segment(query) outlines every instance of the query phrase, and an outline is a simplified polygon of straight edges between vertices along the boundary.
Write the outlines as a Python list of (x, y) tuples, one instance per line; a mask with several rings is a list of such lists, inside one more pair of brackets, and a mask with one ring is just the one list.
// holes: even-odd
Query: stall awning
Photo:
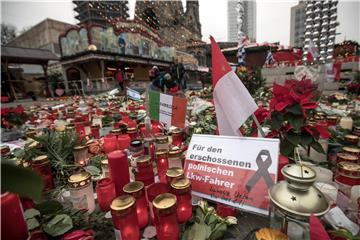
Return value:
[(1, 49), (1, 57), (2, 61), (6, 61), (7, 63), (28, 64), (47, 64), (49, 60), (59, 60), (59, 58), (53, 53), (49, 50), (43, 49), (36, 49), (28, 48), (16, 47), (2, 46)]

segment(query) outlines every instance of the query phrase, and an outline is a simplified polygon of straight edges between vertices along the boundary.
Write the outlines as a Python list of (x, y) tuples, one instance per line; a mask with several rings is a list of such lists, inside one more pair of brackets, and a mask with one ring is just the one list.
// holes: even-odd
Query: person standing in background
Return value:
[(122, 70), (119, 68), (116, 73), (115, 76), (115, 78), (118, 82), (122, 92), (124, 89), (124, 78)]

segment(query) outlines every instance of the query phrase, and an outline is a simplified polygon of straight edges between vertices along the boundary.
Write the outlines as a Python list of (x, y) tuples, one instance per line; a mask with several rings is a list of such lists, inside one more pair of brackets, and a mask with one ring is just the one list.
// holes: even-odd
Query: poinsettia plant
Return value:
[(301, 81), (295, 80), (286, 80), (283, 86), (275, 83), (273, 84), (273, 96), (270, 102), (269, 111), (270, 109), (271, 126), (272, 130), (267, 137), (280, 137), (280, 148), (281, 154), (291, 158), (294, 153), (294, 149), (300, 145), (306, 149), (310, 146), (319, 152), (324, 153), (323, 149), (319, 142), (318, 143), (319, 138), (329, 138), (330, 136), (327, 130), (327, 126), (322, 125), (315, 123), (310, 123), (309, 118), (313, 111), (318, 105), (318, 100), (320, 95), (317, 89), (317, 85), (312, 83), (310, 79), (302, 79)]
[(25, 123), (28, 118), (28, 116), (25, 112), (24, 108), (20, 105), (16, 106), (18, 107), (13, 108), (9, 108), (5, 107), (6, 108), (1, 108), (1, 127), (3, 128), (10, 129), (15, 126), (21, 126)]

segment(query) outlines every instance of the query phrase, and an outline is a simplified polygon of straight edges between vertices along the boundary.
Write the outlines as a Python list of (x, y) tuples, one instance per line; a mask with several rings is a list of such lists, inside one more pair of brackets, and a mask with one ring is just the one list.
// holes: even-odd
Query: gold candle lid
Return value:
[(160, 144), (164, 143), (168, 143), (168, 136), (164, 135), (159, 135), (157, 136), (156, 137), (156, 143), (160, 143)]
[(69, 187), (72, 188), (77, 189), (82, 188), (89, 185), (91, 182), (91, 174), (85, 171), (83, 171), (71, 175), (68, 180)]
[(71, 125), (67, 125), (66, 128), (66, 130), (75, 130), (75, 126)]
[(166, 172), (166, 176), (173, 178), (177, 178), (178, 177), (183, 176), (184, 172), (182, 168), (178, 167), (173, 167), (169, 168)]
[(178, 128), (175, 128), (171, 133), (175, 135), (179, 135), (180, 134), (183, 132), (182, 129)]
[(344, 137), (346, 140), (357, 141), (359, 140), (359, 137), (355, 135), (347, 134), (349, 135), (345, 135)]
[(37, 165), (41, 165), (49, 163), (49, 161), (48, 156), (44, 155), (39, 155), (41, 156), (38, 156), (32, 159), (32, 163)]
[(144, 187), (144, 183), (140, 181), (133, 181), (135, 182), (131, 182), (127, 184), (123, 187), (123, 191), (130, 194), (133, 193), (135, 193), (141, 191)]
[(140, 156), (135, 159), (138, 166), (139, 165), (146, 166), (150, 164), (151, 162), (151, 156), (149, 155), (144, 155)]
[(359, 158), (355, 156), (347, 153), (338, 153), (337, 156), (338, 160), (341, 161), (357, 161), (358, 159)]
[(360, 154), (360, 148), (354, 147), (344, 147), (343, 150), (345, 153), (354, 154)]
[(138, 130), (134, 127), (130, 127), (130, 129), (128, 126), (127, 131), (129, 133), (134, 133)]
[(158, 195), (152, 202), (154, 207), (160, 211), (160, 212), (165, 211), (170, 209), (176, 205), (177, 200), (175, 195), (170, 193), (165, 193)]
[(187, 178), (174, 178), (171, 182), (171, 187), (175, 189), (180, 189), (178, 190), (189, 188), (191, 184), (191, 181)]
[(168, 155), (169, 153), (169, 157), (177, 157), (181, 155), (182, 153), (182, 149), (181, 149), (178, 147), (174, 147), (169, 151)]
[(121, 134), (122, 133), (120, 128), (116, 129), (112, 129), (111, 132), (111, 133), (116, 134)]
[(131, 207), (135, 204), (135, 199), (133, 196), (125, 194), (114, 199), (111, 203), (110, 207), (116, 214), (122, 213)]
[(85, 145), (78, 145), (80, 146), (75, 146), (74, 149), (74, 151), (77, 151), (86, 149), (88, 147)]
[(345, 162), (340, 162), (338, 165), (338, 170), (341, 175), (347, 176), (353, 178), (360, 178), (360, 165), (356, 163), (350, 162), (349, 162), (343, 161)]
[(160, 149), (156, 151), (155, 154), (157, 158), (162, 157), (167, 157), (168, 153), (169, 152), (165, 149)]
[(335, 115), (329, 115), (325, 117), (327, 118), (325, 119), (330, 120), (337, 120), (338, 117)]
[(1, 154), (2, 156), (6, 155), (10, 153), (10, 147), (6, 145), (2, 145), (0, 148), (1, 148)]

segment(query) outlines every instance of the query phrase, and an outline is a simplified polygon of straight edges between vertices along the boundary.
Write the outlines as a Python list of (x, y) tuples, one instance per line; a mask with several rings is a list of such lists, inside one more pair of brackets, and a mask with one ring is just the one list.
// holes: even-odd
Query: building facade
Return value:
[(302, 47), (304, 42), (305, 24), (305, 9), (306, 5), (304, 1), (300, 1), (297, 5), (292, 7), (291, 10), (290, 34), (290, 46), (297, 47)]
[(97, 24), (103, 26), (107, 26), (111, 25), (111, 21), (119, 17), (126, 19), (129, 17), (128, 10), (129, 10), (128, 5), (128, 1), (121, 0), (123, 1), (72, 1), (75, 5), (74, 11), (76, 12), (75, 18), (80, 22), (77, 24)]
[[(242, 30), (249, 38), (251, 42), (256, 42), (256, 2), (254, 1), (243, 1), (242, 4), (244, 8), (244, 16), (242, 16), (243, 21), (243, 25)], [(238, 41), (238, 27), (237, 22), (238, 12), (237, 5), (238, 1), (234, 0), (228, 0), (227, 7), (228, 7), (227, 11), (228, 19), (228, 29), (227, 27), (228, 33), (228, 41), (230, 42), (234, 42)]]
[(137, 0), (135, 6), (135, 20), (140, 20), (146, 23), (148, 27), (154, 29), (162, 38), (165, 45), (172, 46), (178, 48), (182, 48), (196, 41), (201, 41), (202, 34), (201, 33), (201, 26), (199, 18), (199, 5), (198, 1), (188, 0), (186, 2), (186, 10), (185, 12), (181, 0), (167, 1), (158, 0), (150, 1)]
[(45, 19), (17, 37), (8, 43), (7, 46), (16, 47), (30, 48), (39, 49), (47, 49), (54, 53), (55, 55), (60, 56), (59, 39), (60, 34), (64, 33), (68, 29), (75, 26), (74, 25), (59, 21), (51, 19)]

